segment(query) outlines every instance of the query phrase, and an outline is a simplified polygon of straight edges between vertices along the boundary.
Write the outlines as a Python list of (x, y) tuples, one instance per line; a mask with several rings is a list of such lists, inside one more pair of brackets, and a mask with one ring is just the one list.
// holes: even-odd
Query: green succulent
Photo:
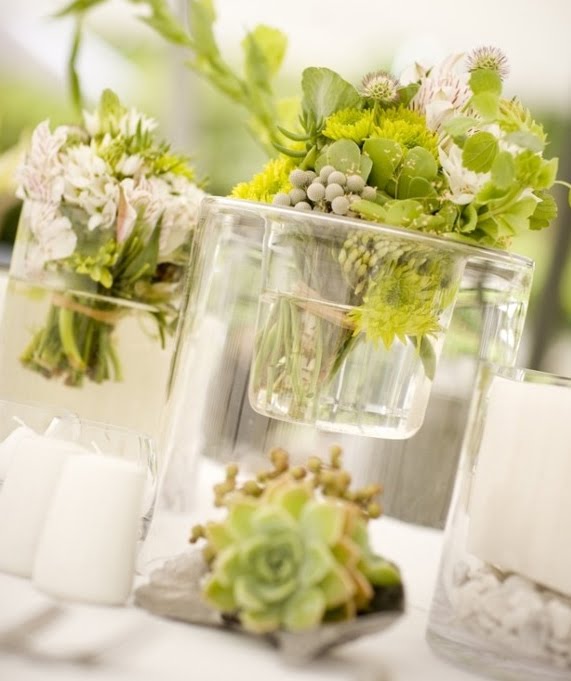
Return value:
[[(204, 537), (207, 541), (205, 552), (211, 571), (202, 587), (205, 600), (213, 607), (228, 616), (237, 619), (244, 628), (255, 633), (267, 633), (280, 629), (299, 631), (315, 628), (323, 622), (344, 620), (368, 611), (376, 592), (391, 587), (401, 588), (400, 573), (394, 565), (373, 553), (368, 544), (367, 515), (362, 509), (363, 501), (374, 512), (370, 499), (379, 488), (357, 492), (360, 501), (347, 499), (347, 473), (333, 467), (330, 471), (313, 461), (313, 480), (309, 469), (289, 469), (287, 464), (276, 465), (275, 472), (260, 477), (258, 483), (249, 480), (240, 491), (235, 486), (236, 468), (231, 468), (223, 492), (218, 485), (217, 494), (227, 495), (228, 516), (222, 522), (212, 522), (194, 529), (193, 540)], [(330, 492), (330, 497), (317, 492), (320, 487)]]

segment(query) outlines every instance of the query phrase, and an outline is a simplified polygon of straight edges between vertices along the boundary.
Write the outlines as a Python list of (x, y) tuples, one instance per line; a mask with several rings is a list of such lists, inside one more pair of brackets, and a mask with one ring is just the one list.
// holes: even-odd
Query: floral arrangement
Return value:
[(167, 144), (156, 139), (156, 121), (133, 109), (126, 109), (112, 91), (105, 91), (94, 113), (85, 112), (82, 126), (61, 126), (52, 131), (47, 120), (36, 128), (19, 174), (18, 196), (24, 200), (23, 225), (26, 229), (25, 264), (26, 274), (47, 281), (66, 282), (67, 291), (55, 292), (45, 326), (37, 331), (20, 358), (25, 366), (50, 378), (62, 377), (67, 385), (81, 386), (85, 379), (99, 383), (110, 379), (121, 380), (121, 362), (114, 345), (113, 332), (116, 323), (127, 308), (113, 305), (113, 300), (142, 304), (149, 317), (156, 322), (157, 336), (163, 344), (176, 325), (177, 311), (174, 296), (180, 289), (183, 270), (188, 259), (198, 206), (204, 193), (193, 181), (194, 174), (186, 158), (172, 154)]
[(215, 502), (227, 511), (225, 519), (195, 526), (192, 531), (191, 542), (205, 541), (204, 554), (209, 569), (201, 590), (208, 604), (249, 631), (260, 634), (278, 630), (301, 631), (315, 628), (324, 623), (348, 620), (364, 614), (400, 607), (403, 599), (402, 582), (398, 567), (374, 553), (369, 544), (367, 522), (381, 515), (381, 508), (376, 498), (382, 489), (377, 484), (355, 491), (350, 489), (351, 477), (341, 466), (341, 448), (333, 446), (329, 465), (317, 457), (311, 457), (305, 466), (290, 466), (288, 454), (282, 449), (274, 449), (270, 455), (274, 467), (259, 474), (255, 480), (238, 481), (238, 468), (232, 464), (227, 467), (225, 481), (215, 486)]
[(557, 160), (544, 157), (547, 140), (543, 129), (518, 100), (502, 97), (503, 82), (508, 72), (507, 59), (498, 49), (485, 47), (467, 55), (453, 55), (432, 69), (414, 68), (399, 80), (383, 70), (365, 75), (358, 89), (329, 69), (312, 67), (303, 71), (301, 113), (296, 131), (281, 130), (290, 145), (274, 145), (282, 153), (249, 181), (236, 186), (231, 196), (308, 213), (306, 235), (297, 239), (299, 280), (311, 278), (312, 286), (304, 289), (311, 301), (324, 300), (321, 313), (312, 301), (312, 314), (331, 321), (330, 296), (345, 284), (351, 291), (343, 302), (351, 309), (339, 311), (337, 326), (309, 340), (306, 359), (301, 367), (291, 367), (287, 351), (294, 341), (284, 335), (284, 317), (275, 305), (258, 340), (258, 354), (269, 353), (267, 339), (278, 348), (277, 373), (272, 371), (271, 380), (254, 376), (254, 389), (270, 395), (281, 386), (294, 384), (296, 374), (315, 365), (315, 357), (333, 356), (328, 365), (321, 362), (319, 375), (310, 377), (304, 389), (308, 396), (314, 387), (331, 381), (356, 343), (365, 340), (388, 351), (397, 343), (416, 348), (429, 379), (433, 378), (439, 333), (444, 329), (443, 320), (453, 305), (459, 281), (452, 274), (453, 264), (445, 250), (432, 249), (404, 238), (391, 240), (374, 230), (349, 229), (342, 243), (312, 236), (310, 215), (326, 214), (381, 223), (462, 243), (507, 249), (515, 235), (547, 227), (556, 214), (556, 204), (549, 191), (556, 181)]

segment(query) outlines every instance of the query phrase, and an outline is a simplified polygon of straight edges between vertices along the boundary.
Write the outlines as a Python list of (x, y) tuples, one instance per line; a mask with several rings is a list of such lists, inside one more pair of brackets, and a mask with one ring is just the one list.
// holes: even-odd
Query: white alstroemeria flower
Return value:
[[(169, 173), (164, 176), (168, 195), (163, 198), (164, 211), (162, 217), (159, 250), (159, 256), (163, 258), (172, 253), (186, 241), (189, 233), (196, 227), (198, 215), (198, 208), (205, 194), (196, 184), (181, 176), (174, 175)], [(154, 186), (156, 190), (164, 191), (164, 188)]]
[(458, 205), (466, 205), (472, 202), (477, 194), (490, 178), (490, 173), (477, 173), (464, 167), (462, 161), (462, 149), (456, 145), (452, 145), (448, 151), (439, 148), (439, 158), (445, 175), (448, 181), (450, 192), (448, 198), (454, 203)]
[(28, 217), (30, 229), (34, 237), (27, 260), (27, 267), (35, 271), (41, 270), (47, 261), (56, 260), (68, 257), (74, 252), (77, 242), (77, 237), (68, 218), (61, 214), (57, 206), (51, 203), (43, 203), (35, 201), (27, 205)]
[(127, 138), (130, 138), (136, 135), (138, 131), (144, 134), (155, 130), (159, 126), (156, 120), (145, 115), (132, 108), (118, 120), (118, 130), (120, 134)]
[(88, 226), (90, 230), (97, 228), (106, 229), (112, 226), (116, 216), (119, 195), (118, 182), (112, 175), (107, 163), (100, 157), (91, 145), (83, 144), (68, 148), (62, 157), (63, 171), (65, 182), (63, 197), (68, 204), (82, 208), (89, 215)]
[(464, 60), (464, 53), (452, 55), (421, 77), (419, 90), (411, 102), (411, 108), (425, 115), (428, 128), (434, 131), (440, 131), (446, 120), (456, 112), (461, 110), (471, 97), (469, 86), (469, 74), (459, 70), (459, 66)]
[(143, 168), (144, 162), (141, 156), (138, 154), (127, 155), (125, 153), (115, 166), (116, 173), (117, 172), (124, 176), (134, 176), (139, 174)]
[(63, 126), (59, 126), (51, 133), (48, 120), (39, 124), (34, 131), (31, 138), (29, 149), (22, 164), (17, 171), (16, 176), (19, 186), (16, 193), (18, 198), (57, 204), (61, 199), (64, 190), (63, 169), (59, 156), (62, 147), (67, 139), (67, 129)]

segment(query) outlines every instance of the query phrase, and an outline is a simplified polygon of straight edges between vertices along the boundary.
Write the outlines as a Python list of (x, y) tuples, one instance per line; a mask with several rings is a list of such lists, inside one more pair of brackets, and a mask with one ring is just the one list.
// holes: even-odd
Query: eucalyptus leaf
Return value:
[(417, 201), (409, 199), (404, 200), (399, 200), (385, 203), (386, 213), (386, 222), (391, 225), (407, 227), (413, 219), (420, 217), (423, 213), (423, 205)]
[(437, 196), (437, 193), (433, 185), (426, 179), (422, 177), (409, 177), (405, 175), (401, 175), (397, 187), (397, 198), (402, 199), (419, 199), (432, 198)]
[(471, 106), (486, 120), (494, 120), (498, 118), (499, 114), (499, 96), (491, 92), (483, 92), (473, 96), (470, 101)]
[(372, 162), (372, 167), (369, 178), (369, 184), (375, 186), (380, 189), (384, 189), (393, 176), (403, 157), (403, 150), (401, 145), (397, 141), (381, 138), (375, 138), (366, 140), (363, 147), (363, 152), (369, 156)]
[(498, 153), (491, 167), (492, 180), (500, 189), (505, 189), (511, 186), (514, 182), (516, 173), (514, 160), (511, 154), (506, 151)]
[(335, 72), (329, 69), (321, 67), (309, 67), (304, 70), (302, 77), (302, 109), (308, 120), (323, 125), (323, 121), (332, 114), (341, 109), (359, 106), (361, 100), (360, 95), (354, 87)]
[(480, 131), (471, 136), (467, 139), (463, 149), (462, 158), (463, 164), (467, 169), (482, 173), (490, 171), (493, 163), (499, 151), (498, 141), (490, 132)]
[(354, 173), (359, 172), (361, 160), (361, 153), (359, 147), (354, 141), (346, 139), (341, 139), (332, 143), (327, 150), (327, 157), (328, 163), (338, 170), (344, 173)]
[(490, 92), (496, 95), (500, 95), (502, 91), (502, 82), (500, 77), (497, 72), (489, 69), (476, 69), (471, 73), (469, 82), (470, 88), (475, 95), (486, 92)]
[(434, 180), (438, 173), (438, 165), (433, 155), (423, 147), (417, 146), (407, 152), (402, 165), (401, 173), (401, 177), (406, 176), (411, 178), (416, 177), (420, 177), (430, 181)]
[(373, 165), (372, 161), (368, 154), (364, 153), (361, 156), (359, 173), (362, 178), (367, 181), (370, 175)]
[(375, 202), (362, 199), (354, 201), (351, 205), (351, 211), (358, 214), (362, 217), (369, 220), (379, 222), (386, 222), (386, 211), (384, 207)]

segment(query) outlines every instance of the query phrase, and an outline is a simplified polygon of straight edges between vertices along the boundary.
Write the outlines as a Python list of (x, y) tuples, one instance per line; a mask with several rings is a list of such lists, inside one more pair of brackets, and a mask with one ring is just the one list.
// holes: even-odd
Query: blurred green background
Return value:
[[(551, 140), (549, 154), (560, 158), (560, 179), (571, 180), (571, 44), (567, 36), (571, 20), (570, 0), (480, 0), (476, 3), (465, 0), (408, 0), (407, 4), (356, 0), (340, 4), (325, 0), (288, 0), (282, 3), (265, 0), (217, 0), (217, 37), (228, 61), (240, 68), (240, 43), (246, 31), (263, 22), (286, 31), (290, 46), (277, 87), (279, 96), (297, 95), (301, 70), (308, 65), (329, 66), (356, 84), (365, 72), (385, 67), (397, 73), (415, 60), (430, 64), (453, 51), (466, 51), (481, 45), (493, 44), (502, 48), (510, 60), (511, 74), (506, 87), (508, 96), (517, 94), (547, 129)], [(137, 18), (134, 6), (121, 0), (108, 0), (87, 16), (86, 37), (79, 59), (79, 73), (88, 101), (94, 102), (104, 87), (112, 87), (127, 104), (134, 105), (157, 117), (164, 133), (177, 149), (189, 154), (211, 193), (222, 195), (260, 168), (266, 157), (244, 128), (245, 113), (188, 70), (183, 51), (167, 45)], [(30, 130), (47, 117), (55, 124), (74, 120), (68, 89), (66, 63), (72, 40), (73, 20), (52, 18), (63, 3), (59, 0), (2, 0), (0, 8), (0, 227), (1, 256), (6, 264), (20, 209), (14, 195), (13, 173)], [(512, 249), (536, 260), (536, 276), (520, 363), (571, 376), (571, 213), (563, 190), (556, 189), (560, 218), (548, 231), (526, 235), (515, 242)], [(185, 0), (172, 0), (171, 5), (184, 22), (186, 10)]]

